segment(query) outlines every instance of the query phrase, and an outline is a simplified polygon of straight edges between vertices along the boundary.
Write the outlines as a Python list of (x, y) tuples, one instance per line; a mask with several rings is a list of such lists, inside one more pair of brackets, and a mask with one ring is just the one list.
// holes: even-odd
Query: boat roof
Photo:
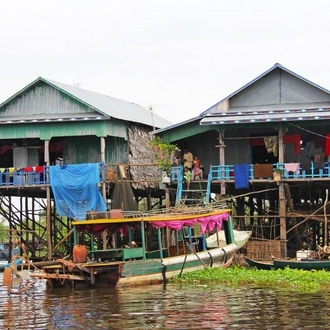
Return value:
[[(231, 209), (214, 209), (216, 210), (208, 209), (201, 211), (204, 209), (197, 209), (192, 212), (185, 212), (159, 213), (128, 212), (122, 211), (122, 217), (102, 218), (95, 219), (89, 220), (73, 221), (71, 224), (74, 226), (96, 225), (105, 224), (114, 224), (136, 222), (145, 222), (168, 221), (182, 221), (200, 219), (210, 217), (218, 214), (222, 214), (231, 212)], [(108, 212), (102, 212), (103, 215)]]

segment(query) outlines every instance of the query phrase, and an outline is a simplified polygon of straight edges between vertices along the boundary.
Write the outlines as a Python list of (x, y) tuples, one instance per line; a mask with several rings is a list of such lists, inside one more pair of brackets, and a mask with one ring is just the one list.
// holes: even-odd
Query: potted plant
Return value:
[(273, 180), (276, 181), (280, 181), (281, 179), (282, 173), (283, 175), (284, 170), (280, 168), (276, 168), (275, 170), (274, 168), (273, 175)]
[(170, 183), (170, 170), (173, 163), (173, 156), (174, 152), (179, 150), (179, 149), (176, 145), (169, 143), (163, 141), (160, 137), (156, 136), (155, 136), (148, 142), (148, 146), (150, 147), (153, 152), (154, 158), (155, 163), (157, 164), (159, 168), (162, 172), (162, 182), (165, 183)]

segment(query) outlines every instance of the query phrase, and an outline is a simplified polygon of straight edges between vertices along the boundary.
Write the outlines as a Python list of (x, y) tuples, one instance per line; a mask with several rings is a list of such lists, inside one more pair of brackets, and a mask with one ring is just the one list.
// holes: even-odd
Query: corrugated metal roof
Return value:
[(137, 104), (94, 92), (77, 87), (68, 85), (44, 78), (40, 77), (38, 78), (0, 105), (2, 107), (12, 101), (13, 99), (18, 97), (27, 90), (36, 85), (41, 81), (46, 83), (84, 104), (105, 116), (112, 118), (144, 124), (152, 127), (161, 128), (171, 125), (171, 122), (165, 119), (145, 108)]
[(316, 84), (305, 78), (286, 68), (279, 63), (276, 63), (275, 65), (268, 70), (263, 73), (234, 92), (212, 106), (200, 114), (202, 117), (206, 115), (210, 112), (220, 104), (236, 95), (265, 76), (271, 72), (278, 68), (285, 71), (290, 74), (303, 81), (321, 90), (326, 93), (330, 94), (330, 91)]
[[(194, 121), (200, 120), (200, 125), (215, 125), (228, 124), (251, 123), (266, 122), (293, 121), (304, 121), (330, 119), (330, 104), (327, 97), (320, 99), (320, 95), (313, 96), (319, 99), (312, 102), (301, 104), (288, 103), (284, 104), (269, 104), (238, 107), (229, 107), (227, 111), (220, 112), (216, 110), (219, 105), (232, 98), (276, 69), (280, 69), (323, 92), (330, 95), (330, 91), (306, 79), (276, 62), (275, 65), (242, 87), (215, 104), (203, 112), (198, 116), (186, 121), (169, 126), (155, 131), (156, 134), (171, 130)], [(303, 94), (308, 100), (312, 99), (311, 95), (305, 94), (309, 92), (315, 94), (315, 89), (310, 91), (304, 89)], [(288, 98), (293, 95), (289, 95)]]
[(156, 131), (151, 132), (151, 134), (155, 134), (155, 135), (168, 130), (173, 129), (180, 126), (185, 125), (189, 123), (193, 122), (202, 118), (201, 116), (197, 116), (197, 117), (192, 118), (169, 126), (155, 130)]
[(206, 116), (200, 121), (200, 125), (238, 124), (268, 122), (295, 121), (302, 121), (319, 120), (330, 119), (330, 108), (316, 108), (314, 109), (304, 109), (269, 111), (256, 111), (247, 113), (243, 112), (233, 113), (223, 113), (223, 116)]

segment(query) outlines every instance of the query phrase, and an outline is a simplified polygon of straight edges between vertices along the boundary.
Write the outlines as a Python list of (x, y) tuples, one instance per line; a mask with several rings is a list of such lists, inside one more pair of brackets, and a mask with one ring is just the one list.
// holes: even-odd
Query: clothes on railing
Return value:
[(255, 164), (253, 165), (254, 173), (254, 177), (255, 179), (264, 178), (268, 178), (273, 176), (273, 165), (271, 164)]
[(300, 174), (300, 163), (285, 163), (284, 166), (286, 171), (288, 172), (292, 172), (298, 175)]
[(235, 189), (240, 189), (249, 188), (249, 164), (248, 164), (242, 163), (244, 164), (240, 164), (234, 165), (234, 173), (235, 185)]

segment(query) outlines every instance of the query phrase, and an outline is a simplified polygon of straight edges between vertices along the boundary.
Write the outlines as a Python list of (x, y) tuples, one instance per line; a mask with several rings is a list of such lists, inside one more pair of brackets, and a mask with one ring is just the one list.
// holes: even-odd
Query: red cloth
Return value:
[(25, 167), (24, 170), (24, 172), (32, 172), (33, 171), (33, 167), (32, 167), (28, 166), (30, 167)]
[(327, 156), (329, 156), (330, 154), (330, 134), (327, 134), (325, 144), (324, 154)]
[(44, 167), (42, 166), (36, 166), (35, 172), (38, 173), (42, 173), (44, 171)]
[(262, 138), (250, 138), (249, 141), (250, 141), (250, 145), (253, 146), (260, 146), (264, 145), (264, 139)]
[(300, 146), (301, 136), (297, 134), (298, 135), (285, 135), (283, 138), (283, 143), (286, 144), (293, 143), (294, 145), (294, 150), (296, 154), (300, 154)]
[[(296, 154), (299, 154), (300, 152), (300, 144), (301, 136), (297, 134), (298, 135), (285, 135), (283, 138), (283, 143), (285, 144), (294, 143), (294, 150)], [(262, 138), (251, 138), (249, 139), (251, 147), (252, 146), (260, 146), (264, 145), (264, 139)], [(329, 145), (329, 149), (330, 151), (330, 147)], [(330, 141), (329, 142), (330, 144)]]

